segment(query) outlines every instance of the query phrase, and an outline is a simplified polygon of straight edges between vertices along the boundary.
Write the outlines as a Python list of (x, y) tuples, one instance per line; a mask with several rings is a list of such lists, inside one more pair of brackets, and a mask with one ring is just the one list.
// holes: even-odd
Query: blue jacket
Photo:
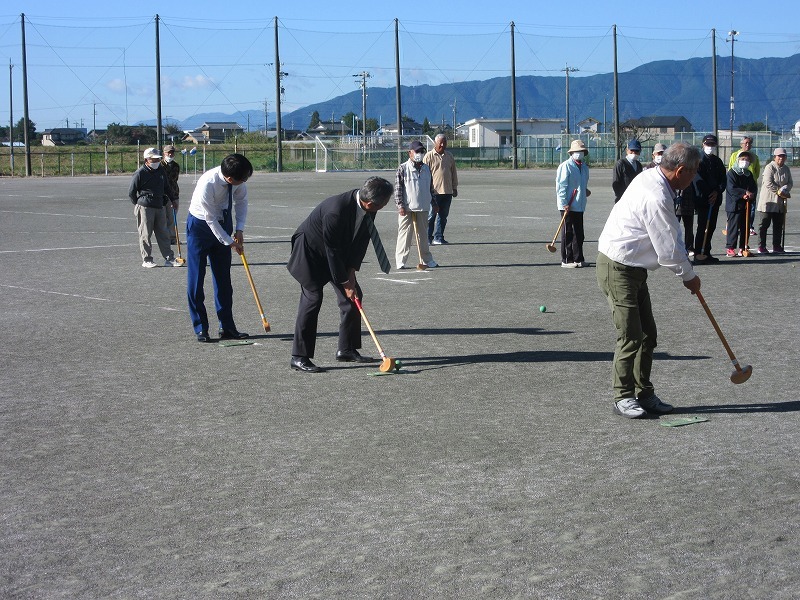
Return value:
[(589, 177), (589, 168), (585, 160), (580, 167), (571, 157), (558, 166), (556, 177), (556, 185), (557, 207), (559, 210), (563, 210), (569, 202), (573, 192), (576, 188), (578, 191), (570, 206), (570, 210), (576, 212), (584, 212), (586, 207), (587, 197), (586, 195)]

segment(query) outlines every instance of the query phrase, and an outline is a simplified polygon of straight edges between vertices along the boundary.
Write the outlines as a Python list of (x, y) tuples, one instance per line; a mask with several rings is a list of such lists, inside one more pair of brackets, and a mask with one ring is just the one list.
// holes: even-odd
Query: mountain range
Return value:
[[(618, 75), (620, 120), (650, 116), (684, 116), (698, 132), (712, 129), (712, 59), (708, 57), (677, 61), (665, 60), (648, 63)], [(800, 118), (800, 53), (789, 57), (756, 59), (736, 58), (733, 78), (735, 103), (734, 130), (743, 123), (762, 122), (774, 131), (789, 131)], [(495, 118), (511, 118), (511, 76), (438, 85), (401, 86), (402, 113), (421, 123), (426, 117), (433, 124), (453, 122), (454, 110), (459, 123), (478, 117)], [(516, 76), (517, 118), (565, 118), (565, 76)], [(613, 73), (569, 78), (570, 120), (574, 132), (577, 122), (589, 117), (611, 124), (613, 120)], [(322, 120), (337, 119), (350, 112), (361, 115), (361, 90), (357, 90), (326, 101), (312, 104), (282, 115), (282, 127), (302, 130), (308, 126), (312, 112), (317, 110)], [(395, 88), (367, 87), (367, 116), (385, 124), (396, 122)], [(728, 129), (730, 121), (731, 57), (717, 57), (717, 96), (718, 128)], [(182, 129), (197, 127), (205, 121), (235, 121), (244, 126), (250, 113), (251, 130), (263, 128), (264, 112), (247, 111), (233, 114), (209, 113), (195, 115), (181, 122)], [(274, 127), (274, 114), (269, 124)]]

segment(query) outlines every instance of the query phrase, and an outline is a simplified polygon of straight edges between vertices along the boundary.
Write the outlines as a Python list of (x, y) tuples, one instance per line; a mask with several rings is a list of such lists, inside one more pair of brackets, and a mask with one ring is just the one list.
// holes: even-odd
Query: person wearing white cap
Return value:
[(773, 155), (774, 159), (764, 169), (757, 204), (756, 223), (758, 223), (759, 246), (758, 251), (760, 255), (768, 252), (766, 244), (767, 230), (771, 222), (773, 228), (772, 235), (772, 253), (783, 253), (784, 249), (782, 241), (782, 237), (785, 226), (786, 200), (791, 196), (790, 192), (793, 186), (792, 176), (789, 168), (786, 164), (786, 149), (778, 147), (774, 150)]
[(134, 214), (137, 220), (137, 226), (141, 255), (143, 260), (142, 267), (151, 268), (157, 266), (152, 257), (152, 236), (155, 235), (159, 250), (165, 260), (164, 266), (170, 267), (177, 266), (174, 262), (174, 254), (170, 246), (170, 235), (167, 228), (166, 216), (164, 207), (171, 201), (167, 186), (167, 176), (160, 167), (161, 156), (156, 148), (148, 148), (143, 152), (144, 163), (134, 174), (129, 187), (129, 197), (134, 206)]
[(661, 161), (663, 154), (667, 149), (666, 145), (662, 143), (658, 143), (654, 145), (652, 156), (652, 161), (646, 165), (645, 164), (645, 169), (653, 168), (661, 163)]
[(580, 140), (573, 140), (568, 151), (570, 158), (560, 164), (557, 169), (556, 182), (557, 207), (564, 220), (562, 231), (561, 246), (562, 268), (576, 268), (588, 266), (583, 253), (584, 231), (583, 219), (588, 196), (592, 193), (588, 188), (589, 168), (586, 159), (588, 152), (584, 143)]

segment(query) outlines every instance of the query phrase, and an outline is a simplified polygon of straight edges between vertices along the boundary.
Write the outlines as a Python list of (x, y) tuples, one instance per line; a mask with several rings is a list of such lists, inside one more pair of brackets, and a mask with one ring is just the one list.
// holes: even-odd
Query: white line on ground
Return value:
[[(57, 295), (82, 299), (85, 300), (94, 300), (104, 302), (131, 304), (128, 301), (116, 300), (105, 298), (87, 296), (54, 291), (31, 288), (20, 286), (0, 284), (1, 287), (39, 293)], [(181, 310), (176, 308), (155, 306), (137, 303), (138, 307), (156, 308), (162, 310), (176, 312), (181, 312)]]
[(125, 247), (136, 246), (136, 244), (116, 244), (112, 245), (101, 245), (95, 246), (73, 247), (40, 248), (38, 249), (10, 250), (2, 250), (0, 253), (13, 253), (36, 252), (54, 251), (73, 250), (98, 249), (118, 247)]
[(434, 278), (428, 277), (414, 280), (396, 279), (391, 278), (387, 277), (375, 277), (373, 279), (386, 281), (391, 282), (409, 284), (416, 284), (420, 281), (432, 280)]
[(463, 216), (468, 217), (490, 217), (493, 215), (485, 214), (466, 214)]
[(510, 216), (506, 218), (517, 219), (526, 219), (539, 220), (543, 220), (543, 217), (533, 216)]
[(22, 211), (0, 210), (2, 213), (24, 214), (48, 216), (57, 216), (68, 217), (87, 218), (110, 219), (119, 220), (128, 220), (131, 218), (129, 217), (102, 216), (94, 215), (65, 214), (59, 213), (48, 213), (38, 212)]

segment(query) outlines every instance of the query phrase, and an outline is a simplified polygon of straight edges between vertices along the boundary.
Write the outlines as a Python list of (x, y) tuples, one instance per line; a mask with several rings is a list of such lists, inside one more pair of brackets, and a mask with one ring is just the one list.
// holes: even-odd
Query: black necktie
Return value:
[(233, 199), (233, 190), (232, 192), (233, 185), (229, 183), (228, 186), (228, 207), (226, 211), (223, 211), (223, 227), (226, 232), (231, 235), (233, 231), (232, 209)]
[(367, 220), (367, 225), (375, 252), (382, 271), (387, 274), (391, 271), (391, 266), (378, 233), (374, 225), (374, 217), (368, 214), (363, 217)]

